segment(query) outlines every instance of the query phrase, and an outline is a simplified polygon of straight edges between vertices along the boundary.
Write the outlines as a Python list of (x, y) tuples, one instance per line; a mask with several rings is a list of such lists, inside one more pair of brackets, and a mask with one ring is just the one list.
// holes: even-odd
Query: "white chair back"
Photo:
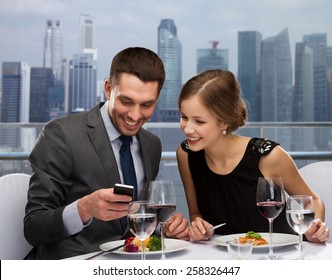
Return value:
[[(332, 227), (332, 177), (329, 176), (332, 175), (332, 161), (321, 161), (309, 164), (299, 169), (300, 173), (307, 182), (320, 197), (323, 201), (325, 205), (325, 222), (328, 226), (331, 231)], [(329, 242), (332, 242), (331, 237)]]
[(18, 260), (24, 258), (32, 248), (32, 247), (25, 239), (23, 231), (23, 220), (25, 213), (25, 208), (27, 201), (27, 193), (29, 186), (30, 175), (19, 173), (13, 173), (15, 174), (10, 174), (0, 177), (0, 223), (1, 227), (0, 234), (0, 260)]

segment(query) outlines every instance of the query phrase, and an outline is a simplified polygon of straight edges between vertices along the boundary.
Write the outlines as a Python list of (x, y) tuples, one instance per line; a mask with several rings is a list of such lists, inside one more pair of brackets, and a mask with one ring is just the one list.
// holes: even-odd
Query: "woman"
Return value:
[[(185, 190), (191, 222), (190, 235), (193, 240), (207, 240), (214, 234), (206, 229), (214, 225), (226, 222), (225, 226), (215, 230), (219, 234), (229, 234), (246, 232), (252, 230), (258, 232), (268, 232), (268, 222), (259, 212), (256, 206), (256, 189), (259, 176), (282, 176), (286, 192), (291, 195), (300, 194), (307, 194), (313, 197), (315, 205), (315, 221), (306, 234), (307, 241), (316, 242), (325, 242), (329, 236), (329, 231), (324, 221), (324, 204), (315, 192), (311, 189), (300, 175), (294, 162), (285, 150), (280, 147), (278, 143), (266, 139), (252, 138), (238, 135), (233, 132), (245, 124), (247, 114), (245, 104), (240, 95), (240, 86), (231, 72), (220, 70), (208, 70), (190, 79), (184, 86), (179, 97), (179, 109), (181, 113), (181, 120), (180, 125), (187, 139), (177, 149), (178, 166)], [(274, 221), (274, 232), (294, 233), (286, 221), (284, 211)]]

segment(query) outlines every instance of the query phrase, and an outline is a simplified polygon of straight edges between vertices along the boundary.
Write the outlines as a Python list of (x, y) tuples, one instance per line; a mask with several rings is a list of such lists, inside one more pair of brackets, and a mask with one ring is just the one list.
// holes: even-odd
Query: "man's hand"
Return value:
[(79, 214), (83, 223), (87, 221), (93, 217), (94, 218), (104, 221), (108, 221), (120, 218), (127, 215), (128, 213), (129, 202), (133, 199), (129, 196), (125, 195), (113, 194), (113, 188), (109, 189), (101, 189), (79, 199), (77, 205)]
[(178, 213), (176, 213), (168, 220), (164, 227), (165, 231), (165, 235), (168, 237), (176, 238), (184, 240), (190, 240), (189, 232), (188, 227), (188, 221), (182, 214)]

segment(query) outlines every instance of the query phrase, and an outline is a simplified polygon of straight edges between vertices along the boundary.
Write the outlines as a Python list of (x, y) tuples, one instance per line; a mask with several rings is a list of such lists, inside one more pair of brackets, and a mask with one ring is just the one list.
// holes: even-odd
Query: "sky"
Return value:
[(157, 52), (157, 32), (161, 19), (169, 18), (173, 19), (177, 28), (177, 36), (181, 42), (183, 55), (182, 66), (183, 71), (182, 78), (184, 82), (196, 74), (196, 50), (203, 48), (210, 48), (210, 41), (219, 41), (218, 48), (229, 49), (229, 70), (237, 74), (237, 32), (251, 30), (262, 32), (263, 39), (276, 35), (287, 27), (290, 38), (293, 60), (294, 56), (295, 43), (302, 41), (303, 35), (315, 33), (326, 33), (328, 46), (332, 46), (332, 1), (328, 0), (195, 0), (68, 0), (0, 0), (0, 64), (4, 61), (19, 61), (28, 63), (32, 67), (42, 67), (43, 61), (43, 46), (47, 20), (52, 19), (62, 21), (63, 47), (64, 58), (71, 59), (79, 49), (79, 14), (87, 14), (95, 17), (96, 35), (96, 44), (98, 51), (98, 79), (103, 79), (108, 76), (111, 60), (116, 53), (129, 46), (142, 46)]

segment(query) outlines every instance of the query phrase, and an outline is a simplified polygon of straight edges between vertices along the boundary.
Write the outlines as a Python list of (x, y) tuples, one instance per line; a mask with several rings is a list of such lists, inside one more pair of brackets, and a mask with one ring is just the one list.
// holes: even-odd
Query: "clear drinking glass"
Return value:
[(173, 182), (170, 180), (156, 180), (150, 182), (148, 197), (148, 200), (151, 208), (155, 209), (157, 217), (157, 222), (160, 224), (162, 251), (161, 259), (166, 259), (164, 251), (165, 250), (164, 225), (167, 221), (174, 213), (176, 206), (175, 192)]
[(299, 234), (299, 254), (298, 259), (304, 259), (303, 252), (303, 235), (308, 229), (311, 225), (314, 219), (315, 214), (313, 198), (309, 195), (295, 195), (287, 198), (286, 207), (286, 218), (291, 228)]
[(237, 239), (233, 239), (235, 240), (228, 241), (226, 242), (227, 246), (228, 255), (230, 260), (250, 260), (251, 258), (252, 250), (253, 246), (253, 242), (252, 241), (244, 242), (246, 243), (242, 243)]
[(281, 259), (281, 257), (275, 255), (273, 251), (273, 221), (281, 212), (283, 208), (285, 203), (283, 182), (281, 177), (259, 177), (258, 182), (256, 196), (256, 204), (260, 212), (269, 222), (269, 252), (267, 256), (261, 259), (265, 259), (272, 260)]
[(132, 233), (140, 240), (142, 244), (141, 257), (142, 260), (145, 260), (145, 250), (144, 241), (153, 233), (155, 229), (157, 224), (157, 220), (155, 210), (149, 207), (149, 203), (146, 201), (134, 201), (129, 204), (128, 221), (129, 228)]

